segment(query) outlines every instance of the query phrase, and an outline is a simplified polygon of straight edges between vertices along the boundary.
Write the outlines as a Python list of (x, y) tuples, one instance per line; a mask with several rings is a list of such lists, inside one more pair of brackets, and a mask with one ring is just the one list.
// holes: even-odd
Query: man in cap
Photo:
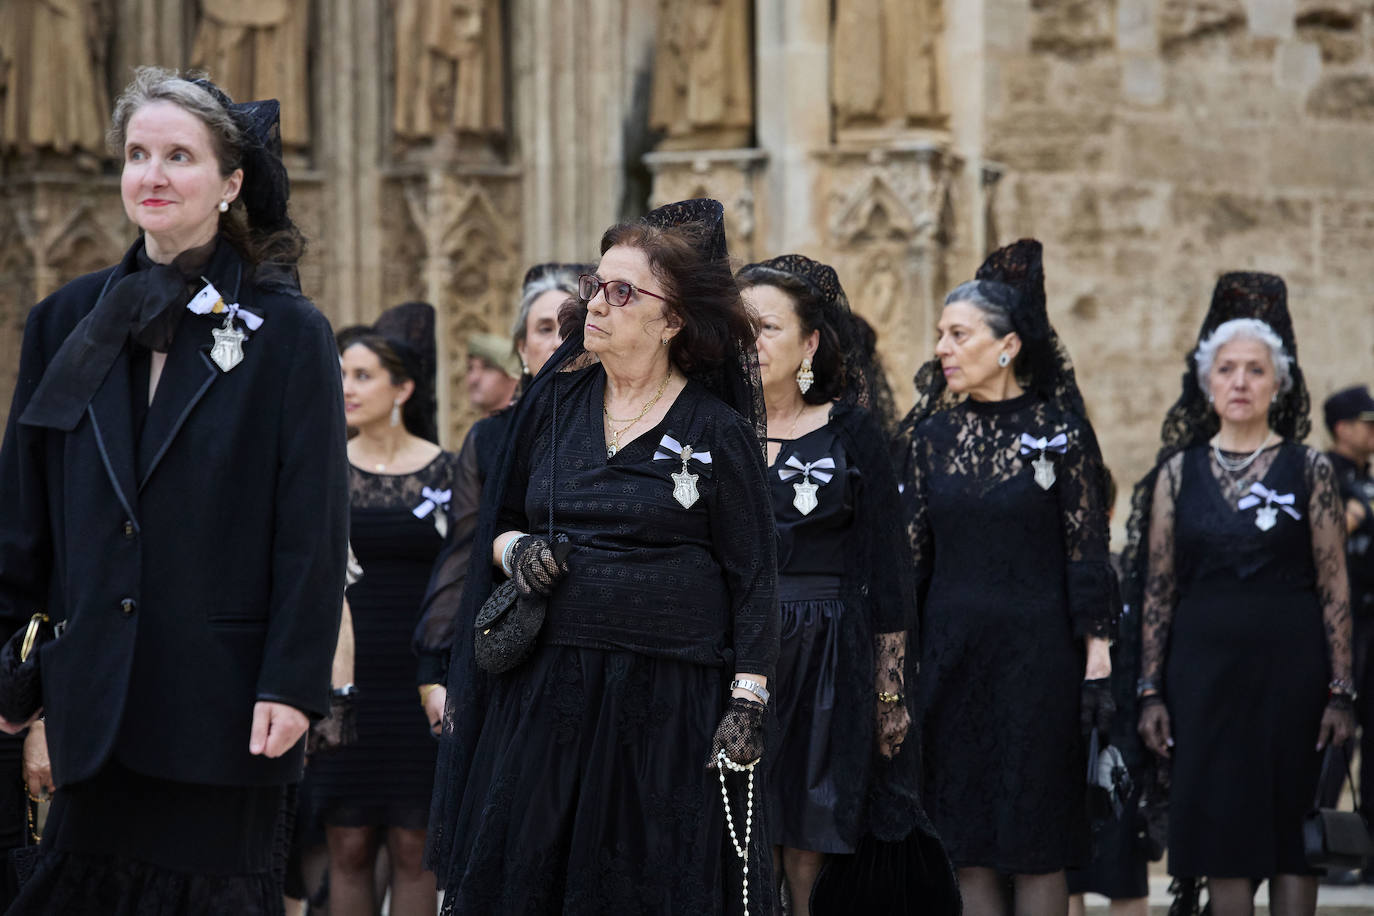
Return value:
[(491, 333), (479, 333), (469, 336), (467, 366), (465, 378), (470, 403), (484, 415), (491, 415), (510, 404), (518, 386), (520, 372), (518, 359), (508, 338)]

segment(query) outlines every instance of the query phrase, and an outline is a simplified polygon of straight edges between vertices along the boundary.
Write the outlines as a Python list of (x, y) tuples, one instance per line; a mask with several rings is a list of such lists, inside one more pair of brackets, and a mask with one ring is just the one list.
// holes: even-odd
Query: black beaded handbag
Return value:
[(1322, 772), (1312, 810), (1304, 817), (1302, 826), (1304, 850), (1308, 865), (1318, 868), (1355, 869), (1364, 868), (1374, 856), (1374, 844), (1361, 811), (1360, 800), (1351, 777), (1348, 759), (1346, 761), (1347, 783), (1350, 787), (1354, 801), (1354, 811), (1346, 811), (1320, 807), (1321, 788), (1335, 755), (1343, 752), (1333, 744), (1327, 747), (1322, 766)]
[(37, 713), (42, 705), (42, 689), (39, 665), (39, 648), (54, 637), (54, 629), (46, 614), (35, 613), (26, 628), (15, 632), (0, 650), (0, 717), (13, 724), (25, 723)]
[[(511, 578), (495, 587), (476, 615), (474, 626), (474, 658), (479, 669), (493, 675), (504, 674), (519, 665), (532, 654), (546, 614), (547, 600), (537, 595), (521, 596)], [(562, 567), (571, 548), (566, 539), (555, 540), (553, 523), (554, 481), (557, 464), (557, 384), (553, 388), (554, 400), (550, 446), (548, 538), (555, 557)]]

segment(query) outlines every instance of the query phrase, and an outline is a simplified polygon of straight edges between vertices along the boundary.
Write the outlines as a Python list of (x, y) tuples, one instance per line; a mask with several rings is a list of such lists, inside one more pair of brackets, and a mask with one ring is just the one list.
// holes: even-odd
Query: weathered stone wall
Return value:
[(1122, 482), (1137, 480), (1151, 462), (1164, 409), (1177, 395), (1183, 356), (1194, 340), (1219, 272), (1252, 268), (1281, 274), (1287, 281), (1302, 363), (1316, 408), (1312, 445), (1326, 446), (1318, 405), (1335, 388), (1374, 376), (1374, 2), (1347, 0), (986, 0), (985, 155), (1005, 170), (990, 204), (992, 244), (1032, 235), (1044, 241), (1050, 312), (1072, 352), (1110, 466)]

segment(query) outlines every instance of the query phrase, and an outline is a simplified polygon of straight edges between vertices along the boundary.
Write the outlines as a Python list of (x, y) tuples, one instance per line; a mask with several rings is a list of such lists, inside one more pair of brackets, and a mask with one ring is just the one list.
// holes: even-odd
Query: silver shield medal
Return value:
[(687, 471), (685, 465), (682, 471), (671, 474), (674, 484), (673, 496), (685, 508), (689, 508), (698, 500), (699, 496), (696, 484), (698, 476)]
[(233, 318), (230, 314), (222, 327), (211, 330), (215, 341), (209, 356), (221, 370), (227, 373), (239, 364), (244, 358), (243, 345), (246, 335), (240, 329), (233, 327)]
[(1056, 479), (1054, 465), (1042, 452), (1041, 456), (1032, 462), (1034, 473), (1034, 480), (1042, 489), (1047, 490), (1052, 487)]
[(807, 480), (793, 484), (795, 493), (793, 503), (794, 507), (803, 515), (807, 515), (817, 507), (818, 503), (817, 495), (818, 485)]
[(1267, 505), (1259, 508), (1256, 514), (1255, 525), (1262, 531), (1267, 531), (1271, 529), (1276, 525), (1278, 512), (1276, 508)]

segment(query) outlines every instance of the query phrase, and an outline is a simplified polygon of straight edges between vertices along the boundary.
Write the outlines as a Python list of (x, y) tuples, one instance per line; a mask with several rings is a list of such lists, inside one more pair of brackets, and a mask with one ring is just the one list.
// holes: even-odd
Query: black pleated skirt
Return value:
[[(629, 652), (541, 645), (529, 661), (494, 682), (459, 815), (451, 830), (464, 865), (446, 888), (445, 911), (463, 914), (723, 913), (741, 910), (743, 872), (728, 838), (719, 776), (705, 767), (714, 733), (724, 707), (726, 676), (721, 670)], [(750, 913), (769, 913), (770, 868), (760, 779), (756, 782), (749, 875)], [(727, 785), (740, 841), (747, 822), (747, 776), (728, 772)]]
[(204, 786), (170, 781), (137, 774), (112, 761), (92, 779), (61, 788), (54, 796), (44, 831), (38, 864), (8, 911), (13, 916), (206, 916), (276, 916), (284, 911), (280, 873), (287, 837), (283, 788)]

